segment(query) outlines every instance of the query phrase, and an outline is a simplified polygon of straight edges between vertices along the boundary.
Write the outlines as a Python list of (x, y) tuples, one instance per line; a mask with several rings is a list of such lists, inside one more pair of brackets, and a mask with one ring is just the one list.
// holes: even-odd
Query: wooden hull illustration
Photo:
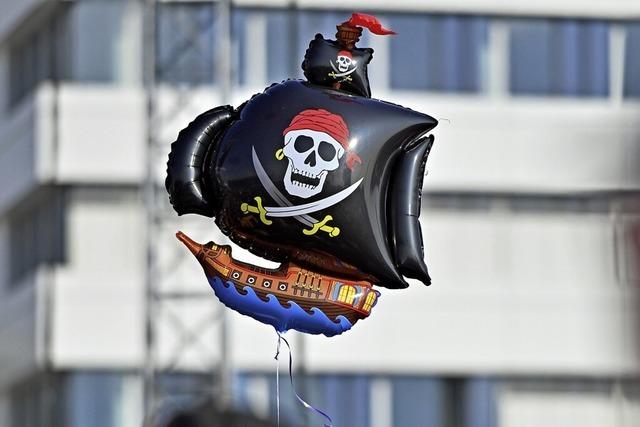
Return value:
[(293, 328), (304, 332), (332, 336), (350, 329), (358, 320), (368, 317), (380, 294), (372, 286), (370, 282), (350, 280), (306, 270), (292, 263), (283, 264), (277, 269), (262, 268), (235, 260), (231, 257), (231, 248), (210, 242), (204, 245), (195, 242), (183, 233), (179, 231), (176, 236), (196, 257), (202, 266), (211, 286), (220, 300), (226, 305), (243, 314), (247, 314), (282, 331)]

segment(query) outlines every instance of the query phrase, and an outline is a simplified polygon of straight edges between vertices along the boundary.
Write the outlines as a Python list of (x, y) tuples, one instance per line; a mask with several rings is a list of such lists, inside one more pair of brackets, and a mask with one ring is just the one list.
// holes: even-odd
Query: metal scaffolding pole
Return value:
[(145, 358), (143, 367), (144, 383), (144, 427), (151, 427), (153, 422), (153, 413), (155, 406), (155, 362), (154, 351), (155, 347), (154, 310), (154, 284), (156, 283), (155, 272), (156, 257), (155, 246), (151, 243), (151, 239), (157, 226), (157, 218), (153, 208), (155, 204), (155, 185), (153, 157), (155, 146), (155, 107), (155, 89), (156, 39), (155, 35), (156, 11), (156, 0), (145, 0), (143, 23), (143, 39), (144, 43), (143, 56), (143, 75), (146, 98), (146, 114), (147, 118), (146, 135), (146, 175), (143, 190), (146, 218), (146, 259), (147, 265), (145, 277)]
[[(217, 7), (218, 15), (218, 36), (219, 56), (216, 61), (219, 69), (216, 70), (220, 92), (221, 104), (227, 104), (231, 102), (231, 4), (231, 0), (220, 0)], [(221, 357), (219, 365), (218, 374), (216, 379), (222, 392), (220, 395), (221, 399), (219, 403), (223, 408), (229, 406), (232, 397), (228, 393), (231, 389), (231, 381), (228, 348), (228, 318), (224, 309), (221, 311)]]
[[(161, 141), (160, 132), (164, 124), (162, 119), (164, 115), (160, 108), (157, 76), (159, 68), (157, 39), (159, 7), (172, 7), (170, 2), (159, 3), (155, 0), (144, 0), (143, 51), (143, 70), (146, 99), (147, 132), (146, 137), (146, 177), (142, 187), (146, 216), (146, 223), (145, 328), (145, 355), (141, 371), (144, 381), (144, 426), (149, 427), (157, 425), (156, 414), (167, 409), (163, 407), (164, 401), (173, 392), (187, 395), (195, 401), (215, 401), (220, 410), (227, 408), (230, 402), (230, 372), (228, 364), (226, 322), (222, 305), (218, 304), (206, 288), (201, 292), (181, 290), (164, 291), (162, 284), (171, 269), (160, 269), (158, 244), (155, 238), (170, 232), (170, 226), (177, 217), (170, 209), (162, 178), (158, 174), (158, 162), (167, 157), (170, 141)], [(213, 69), (216, 75), (216, 86), (222, 103), (229, 102), (231, 91), (231, 4), (229, 0), (213, 1), (210, 26), (216, 23), (215, 43), (217, 50)], [(187, 372), (179, 367), (179, 362), (188, 346), (202, 353), (199, 359), (207, 361), (208, 374), (200, 370), (197, 375), (204, 381), (182, 383), (179, 389), (170, 390), (164, 382), (169, 374)], [(188, 301), (201, 301), (211, 299), (213, 314), (194, 325), (188, 325), (168, 307)], [(221, 351), (217, 360), (207, 353), (211, 350), (199, 342), (203, 333), (213, 326), (219, 328), (219, 342), (214, 347)], [(167, 355), (166, 345), (160, 358), (160, 327), (167, 325), (177, 336), (177, 344)], [(163, 110), (174, 112), (184, 109), (189, 101), (189, 96), (178, 96), (172, 106), (163, 105)], [(184, 49), (177, 49), (162, 60), (171, 65), (177, 63), (189, 46)], [(191, 22), (178, 22), (186, 28), (175, 28), (185, 34), (208, 30), (195, 25)], [(190, 88), (183, 84), (177, 91), (187, 92)], [(175, 6), (185, 7), (184, 3), (175, 2)], [(189, 258), (180, 256), (175, 258), (182, 260)]]

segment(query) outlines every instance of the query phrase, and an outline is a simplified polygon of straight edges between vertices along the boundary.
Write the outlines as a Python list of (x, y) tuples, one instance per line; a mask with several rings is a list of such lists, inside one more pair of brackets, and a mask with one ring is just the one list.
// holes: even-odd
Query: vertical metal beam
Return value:
[[(157, 0), (142, 0), (144, 4), (144, 16), (143, 35), (144, 45), (142, 62), (146, 100), (146, 176), (141, 189), (144, 199), (146, 222), (145, 328), (145, 354), (141, 374), (144, 379), (144, 414), (146, 427), (152, 427), (155, 414), (164, 400), (171, 397), (171, 391), (162, 385), (162, 374), (174, 373), (180, 369), (179, 363), (186, 347), (193, 348), (203, 329), (207, 328), (211, 322), (189, 326), (170, 312), (169, 305), (178, 301), (199, 300), (202, 296), (196, 298), (187, 291), (177, 291), (167, 292), (162, 290), (163, 273), (160, 268), (157, 244), (152, 238), (167, 231), (164, 221), (173, 216), (167, 214), (168, 203), (161, 203), (167, 198), (161, 185), (162, 177), (158, 176), (156, 161), (167, 154), (168, 146), (160, 137), (162, 124), (156, 78), (158, 70), (157, 59), (157, 20), (159, 4)], [(231, 384), (227, 338), (227, 329), (224, 307), (213, 298), (212, 302), (219, 311), (220, 344), (212, 346), (220, 350), (220, 360), (213, 360), (211, 356), (205, 355), (209, 361), (206, 384), (189, 385), (173, 391), (195, 398), (207, 398), (207, 402), (215, 402), (220, 409), (228, 409), (231, 399)], [(231, 97), (231, 0), (212, 0), (209, 4), (213, 11), (209, 25), (215, 24), (215, 39), (211, 41), (211, 49), (216, 49), (213, 71), (221, 104), (229, 102)], [(175, 348), (175, 354), (162, 353), (160, 358), (159, 329), (167, 319), (173, 319), (175, 332), (182, 337), (177, 340), (184, 344)], [(209, 26), (194, 29), (191, 22), (183, 22), (184, 28), (175, 28), (176, 32), (208, 31)], [(186, 50), (176, 50), (169, 58), (162, 58), (170, 65), (179, 62)], [(178, 111), (184, 108), (188, 98), (179, 97), (172, 111)], [(184, 6), (178, 3), (175, 11)], [(209, 7), (205, 2), (197, 6)], [(201, 346), (202, 351), (207, 351), (206, 346)]]
[[(217, 35), (218, 41), (217, 45), (219, 49), (216, 62), (217, 67), (216, 71), (220, 96), (221, 104), (227, 104), (231, 102), (231, 87), (232, 83), (231, 78), (232, 61), (231, 36), (231, 0), (219, 0), (217, 6)], [(220, 305), (218, 309), (222, 310), (220, 316), (220, 346), (221, 352), (217, 372), (215, 379), (219, 393), (219, 405), (221, 409), (229, 408), (231, 401), (231, 383), (230, 364), (228, 340), (228, 317), (225, 308)]]
[(232, 52), (231, 47), (231, 0), (222, 0), (216, 1), (214, 0), (214, 4), (217, 3), (216, 9), (217, 13), (217, 25), (216, 32), (217, 40), (216, 45), (218, 49), (215, 67), (219, 90), (221, 103), (229, 103), (231, 94), (231, 56)]
[(509, 96), (509, 45), (510, 41), (509, 24), (502, 19), (495, 18), (489, 20), (487, 50), (482, 69), (485, 74), (482, 78), (485, 91), (490, 98), (501, 100)]
[[(43, 426), (49, 423), (62, 423), (62, 416), (57, 408), (61, 408), (58, 378), (58, 374), (54, 371), (52, 359), (53, 312), (55, 308), (53, 303), (54, 281), (53, 267), (47, 265), (42, 268), (42, 280), (38, 282), (37, 321), (39, 348), (36, 357), (40, 360), (42, 373), (36, 386), (40, 394), (39, 405), (39, 423)], [(59, 138), (59, 87), (60, 75), (59, 62), (57, 55), (59, 51), (60, 27), (59, 21), (63, 16), (65, 5), (58, 0), (54, 0), (53, 10), (48, 30), (50, 43), (47, 61), (49, 61), (51, 93), (50, 107), (51, 139), (51, 149), (50, 170), (51, 176), (57, 176)], [(62, 189), (53, 185), (54, 197), (64, 197)], [(58, 238), (64, 238), (61, 234)]]
[(624, 24), (618, 23), (611, 23), (609, 33), (609, 98), (613, 105), (619, 105), (622, 103), (624, 94), (624, 80), (625, 58), (626, 30)]
[(296, 56), (295, 52), (297, 52), (299, 40), (299, 25), (298, 6), (296, 0), (290, 0), (287, 4), (289, 32), (289, 42), (288, 46), (291, 51), (289, 57), (288, 66), (288, 75), (293, 78), (297, 77), (300, 70), (300, 58)]
[(144, 381), (144, 426), (151, 427), (155, 404), (155, 330), (154, 326), (155, 306), (156, 260), (157, 256), (155, 247), (151, 239), (157, 226), (155, 203), (156, 198), (155, 187), (153, 155), (155, 143), (155, 100), (156, 28), (156, 0), (145, 0), (143, 23), (143, 38), (144, 42), (143, 57), (143, 81), (146, 97), (146, 118), (147, 122), (146, 145), (146, 175), (142, 190), (144, 199), (146, 218), (146, 253), (145, 286), (145, 358), (142, 370)]
[(244, 50), (244, 70), (233, 70), (237, 73), (248, 71), (245, 76), (246, 85), (253, 88), (262, 88), (267, 80), (268, 73), (267, 41), (265, 36), (267, 33), (268, 21), (266, 15), (261, 12), (248, 12), (246, 18), (244, 32), (247, 45), (253, 46)]

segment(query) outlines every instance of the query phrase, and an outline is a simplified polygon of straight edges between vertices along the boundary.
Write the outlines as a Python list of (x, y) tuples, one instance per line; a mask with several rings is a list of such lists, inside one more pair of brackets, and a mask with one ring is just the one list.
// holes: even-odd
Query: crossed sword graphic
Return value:
[(329, 61), (331, 66), (334, 71), (334, 72), (329, 73), (330, 78), (331, 77), (336, 78), (344, 77), (343, 81), (352, 81), (352, 79), (350, 75), (351, 74), (357, 69), (357, 67), (352, 69), (345, 72), (341, 72), (337, 69), (332, 61)]
[(262, 198), (258, 196), (254, 197), (257, 206), (253, 206), (246, 203), (241, 203), (241, 210), (244, 214), (253, 213), (259, 214), (260, 221), (266, 225), (270, 225), (272, 221), (266, 217), (292, 217), (311, 229), (303, 229), (304, 235), (314, 235), (319, 231), (323, 231), (328, 233), (330, 237), (335, 237), (339, 235), (340, 231), (339, 227), (326, 225), (333, 219), (331, 215), (326, 215), (323, 220), (318, 220), (307, 214), (322, 210), (338, 203), (354, 192), (363, 180), (362, 178), (350, 186), (330, 196), (320, 200), (300, 205), (294, 206), (277, 188), (271, 180), (264, 169), (258, 157), (254, 147), (252, 147), (252, 158), (254, 167), (257, 175), (260, 181), (267, 192), (276, 202), (280, 206), (262, 206)]

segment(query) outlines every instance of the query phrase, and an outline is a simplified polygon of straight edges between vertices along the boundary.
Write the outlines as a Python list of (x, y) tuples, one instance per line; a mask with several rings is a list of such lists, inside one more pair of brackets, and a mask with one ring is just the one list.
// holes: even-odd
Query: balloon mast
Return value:
[[(346, 21), (337, 27), (336, 40), (342, 49), (350, 51), (355, 47), (355, 43), (357, 43), (362, 33), (362, 28), (352, 26)], [(336, 81), (332, 86), (334, 89), (339, 90), (342, 82)]]
[(419, 221), (422, 181), (427, 158), (434, 140), (429, 132), (438, 124), (434, 117), (371, 97), (367, 68), (374, 50), (356, 47), (364, 28), (377, 35), (395, 35), (371, 15), (356, 13), (337, 26), (336, 40), (328, 40), (318, 33), (310, 43), (301, 66), (307, 80), (288, 80), (274, 84), (236, 108), (228, 105), (216, 107), (197, 116), (178, 136), (171, 146), (165, 183), (170, 202), (178, 214), (196, 214), (214, 218), (217, 226), (232, 242), (258, 256), (282, 263), (278, 269), (268, 269), (233, 259), (231, 246), (211, 242), (201, 245), (180, 231), (176, 236), (199, 261), (212, 288), (219, 300), (231, 309), (274, 327), (279, 333), (293, 329), (306, 333), (333, 336), (350, 329), (356, 322), (369, 316), (381, 293), (375, 288), (406, 289), (408, 277), (430, 285)]
[[(363, 31), (362, 27), (367, 28), (375, 34), (384, 35), (392, 35), (396, 33), (383, 27), (379, 21), (374, 16), (354, 13), (350, 19), (336, 26), (337, 31), (335, 35), (337, 44), (339, 45), (342, 50), (349, 51), (353, 50), (355, 48), (355, 44), (359, 41)], [(340, 89), (340, 82), (335, 82), (333, 86), (334, 89)]]

